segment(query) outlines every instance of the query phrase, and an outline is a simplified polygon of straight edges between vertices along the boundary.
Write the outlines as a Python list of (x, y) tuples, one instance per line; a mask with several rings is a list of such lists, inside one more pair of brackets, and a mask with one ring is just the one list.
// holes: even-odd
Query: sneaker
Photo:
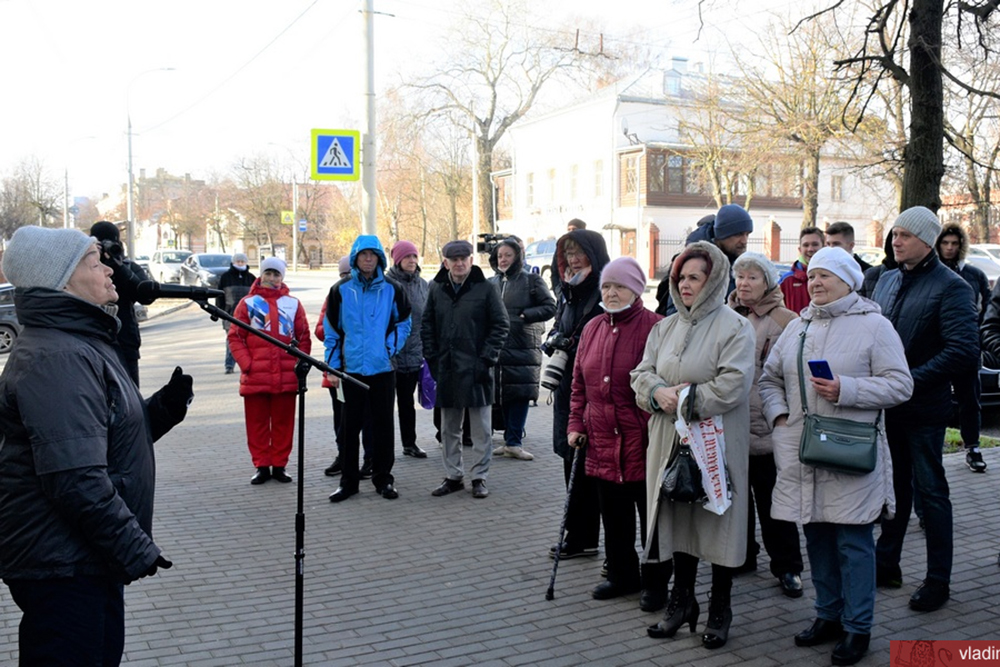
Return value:
[(978, 448), (969, 448), (966, 453), (966, 462), (970, 470), (977, 473), (984, 473), (987, 467)]
[(507, 453), (508, 449), (507, 447), (502, 445), (492, 450), (492, 457), (503, 457)]
[(506, 447), (505, 457), (510, 458), (528, 461), (533, 460), (534, 456), (528, 452), (524, 451), (522, 447)]
[(359, 473), (360, 479), (370, 479), (373, 474), (373, 469), (371, 459), (364, 461)]
[[(571, 559), (581, 557), (591, 557), (598, 555), (598, 547), (592, 547), (580, 548), (573, 545), (569, 545), (562, 543), (559, 555), (560, 560)], [(549, 549), (549, 557), (555, 559), (556, 547), (554, 546)]]
[(919, 611), (934, 611), (941, 608), (948, 600), (950, 596), (949, 584), (929, 579), (925, 579), (921, 585), (911, 597), (909, 602), (909, 606), (912, 610)]
[(225, 370), (225, 374), (233, 374), (234, 372), (234, 368), (232, 367), (226, 367)]
[(334, 460), (331, 465), (324, 470), (324, 474), (327, 476), (337, 476), (341, 474), (342, 470), (342, 464), (338, 455)]

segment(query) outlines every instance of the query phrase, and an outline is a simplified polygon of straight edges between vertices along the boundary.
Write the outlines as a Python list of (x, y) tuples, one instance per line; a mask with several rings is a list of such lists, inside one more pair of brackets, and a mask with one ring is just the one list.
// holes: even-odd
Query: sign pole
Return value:
[(292, 207), (293, 213), (292, 236), (292, 269), (293, 273), (297, 272), (297, 255), (298, 245), (297, 241), (298, 219), (298, 187), (297, 180), (293, 179), (292, 188)]
[(365, 89), (364, 93), (367, 124), (362, 143), (362, 182), (363, 186), (362, 195), (364, 223), (363, 232), (369, 235), (376, 235), (376, 202), (375, 155), (375, 136), (376, 122), (374, 76), (374, 13), (373, 0), (365, 0), (365, 5), (362, 13), (364, 18), (364, 36), (366, 67)]

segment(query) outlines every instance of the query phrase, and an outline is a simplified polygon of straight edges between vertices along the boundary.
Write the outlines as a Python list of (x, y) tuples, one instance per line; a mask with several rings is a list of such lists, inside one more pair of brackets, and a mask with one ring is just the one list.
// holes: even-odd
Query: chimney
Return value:
[(673, 70), (682, 75), (687, 72), (687, 67), (688, 59), (683, 57), (675, 56), (672, 59), (672, 70)]

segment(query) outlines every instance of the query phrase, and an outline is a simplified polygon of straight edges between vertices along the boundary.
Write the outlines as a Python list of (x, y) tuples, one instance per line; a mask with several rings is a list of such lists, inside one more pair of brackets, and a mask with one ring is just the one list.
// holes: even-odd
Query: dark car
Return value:
[(18, 321), (15, 310), (14, 301), (14, 286), (8, 283), (0, 284), (0, 354), (9, 352), (23, 327)]
[(232, 255), (219, 253), (195, 253), (186, 258), (181, 266), (180, 284), (185, 285), (201, 286), (215, 289), (218, 285), (220, 276), (229, 269), (232, 259)]

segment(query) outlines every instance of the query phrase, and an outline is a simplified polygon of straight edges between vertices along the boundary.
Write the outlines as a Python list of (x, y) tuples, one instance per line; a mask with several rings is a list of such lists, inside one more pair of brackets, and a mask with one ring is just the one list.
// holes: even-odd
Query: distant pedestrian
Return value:
[(784, 296), (785, 307), (797, 314), (807, 306), (810, 301), (807, 272), (810, 259), (824, 246), (825, 240), (824, 233), (818, 227), (805, 227), (800, 230), (798, 250), (799, 256), (790, 269), (780, 277), (780, 288)]
[(586, 222), (582, 220), (577, 218), (572, 218), (567, 224), (567, 232), (570, 232), (578, 230), (585, 230), (587, 226)]
[(855, 231), (852, 225), (845, 221), (837, 221), (828, 226), (825, 233), (825, 247), (838, 247), (843, 249), (850, 254), (859, 266), (863, 274), (872, 267), (862, 258), (854, 252), (855, 242)]
[[(255, 486), (273, 479), (284, 484), (293, 480), (285, 471), (292, 447), (298, 377), (295, 372), (296, 359), (279, 348), (237, 326), (231, 326), (228, 336), (231, 351), (241, 371), (239, 393), (243, 396), (248, 446), (256, 472), (250, 482)], [(287, 265), (278, 257), (267, 257), (261, 263), (261, 275), (252, 285), (249, 294), (239, 302), (234, 312), (235, 318), (285, 343), (296, 340), (300, 350), (308, 354), (311, 350), (308, 323), (304, 308), (297, 298), (291, 296), (284, 280)]]
[(423, 352), (436, 383), (436, 405), (441, 408), (442, 458), (446, 478), (431, 494), (438, 497), (465, 489), (461, 435), (463, 415), (468, 410), (473, 444), (472, 491), (474, 498), (486, 498), (489, 492), (486, 485), (491, 461), (491, 407), (494, 400), (494, 371), (509, 330), (509, 321), (502, 301), (479, 267), (474, 265), (472, 244), (461, 239), (446, 244), (442, 250), (444, 265), (431, 282), (421, 328)]
[[(224, 294), (216, 298), (216, 306), (232, 316), (239, 301), (249, 293), (251, 287), (257, 278), (249, 269), (247, 255), (243, 253), (234, 253), (230, 268), (220, 276), (218, 287)], [(225, 373), (230, 374), (234, 372), (235, 360), (232, 355), (227, 334), (226, 341)], [(222, 324), (225, 331), (228, 332), (231, 326), (230, 322), (223, 320)]]
[(367, 391), (348, 381), (335, 377), (327, 378), (335, 389), (342, 381), (345, 400), (341, 438), (341, 456), (342, 469), (340, 485), (328, 499), (337, 504), (358, 493), (360, 476), (358, 461), (361, 433), (367, 423), (370, 428), (372, 447), (372, 482), (377, 493), (385, 499), (395, 499), (399, 496), (392, 473), (395, 458), (394, 445), (394, 422), (395, 374), (391, 360), (401, 351), (411, 331), (411, 307), (404, 288), (385, 277), (387, 262), (381, 243), (375, 235), (361, 235), (355, 240), (350, 253), (351, 277), (335, 284), (329, 292), (324, 326), (326, 363), (333, 368), (345, 372), (369, 387)]

